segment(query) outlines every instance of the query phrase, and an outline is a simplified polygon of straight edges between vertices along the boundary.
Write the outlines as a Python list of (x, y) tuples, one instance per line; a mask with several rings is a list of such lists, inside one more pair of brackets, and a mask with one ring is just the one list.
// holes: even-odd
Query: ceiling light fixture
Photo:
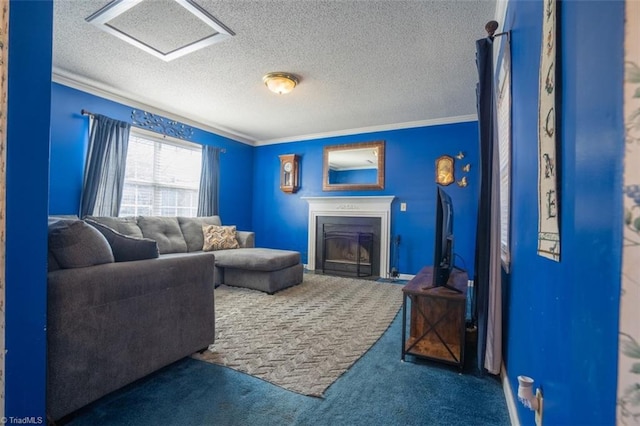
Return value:
[(274, 72), (266, 74), (263, 78), (263, 81), (270, 91), (280, 95), (290, 93), (296, 86), (299, 82), (298, 78), (292, 74), (280, 72)]

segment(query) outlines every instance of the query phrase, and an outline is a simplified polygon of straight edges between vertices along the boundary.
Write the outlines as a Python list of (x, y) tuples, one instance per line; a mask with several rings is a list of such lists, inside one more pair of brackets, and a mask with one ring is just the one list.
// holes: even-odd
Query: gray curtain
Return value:
[(127, 153), (130, 129), (131, 125), (99, 114), (94, 114), (91, 121), (89, 146), (87, 154), (80, 210), (80, 218), (86, 215), (107, 216), (117, 216), (119, 211), (122, 198)]
[(219, 167), (220, 149), (212, 146), (205, 145), (202, 149), (201, 173), (199, 191), (197, 216), (207, 216), (218, 215), (219, 203)]
[(477, 107), (478, 115), (481, 176), (477, 220), (474, 289), (474, 317), (478, 327), (477, 360), (478, 368), (484, 368), (492, 374), (499, 374), (502, 360), (501, 291), (500, 225), (498, 147), (496, 141), (496, 113), (494, 93), (493, 46), (493, 38), (490, 37), (476, 41), (476, 56), (479, 78), (477, 89)]

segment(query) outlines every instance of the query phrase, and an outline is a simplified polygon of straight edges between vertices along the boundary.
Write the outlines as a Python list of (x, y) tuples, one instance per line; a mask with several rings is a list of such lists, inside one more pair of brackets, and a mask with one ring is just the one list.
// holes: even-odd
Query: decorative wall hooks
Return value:
[(190, 139), (193, 135), (193, 128), (173, 120), (170, 120), (160, 116), (144, 111), (132, 110), (131, 117), (133, 125), (139, 127), (158, 133), (162, 134), (166, 136), (170, 136), (182, 139)]

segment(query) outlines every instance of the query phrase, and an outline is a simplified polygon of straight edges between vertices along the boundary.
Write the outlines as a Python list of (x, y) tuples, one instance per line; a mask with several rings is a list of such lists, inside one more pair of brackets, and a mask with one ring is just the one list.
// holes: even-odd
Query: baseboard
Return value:
[(398, 279), (403, 280), (410, 280), (415, 277), (415, 275), (409, 274), (401, 274), (403, 273), (399, 274)]
[(506, 369), (503, 362), (501, 366), (501, 370), (500, 374), (505, 398), (507, 406), (511, 424), (513, 426), (520, 426), (521, 424), (519, 420), (515, 403), (515, 400), (506, 371)]
[[(415, 275), (409, 274), (402, 274), (402, 273), (398, 275), (397, 279), (402, 280), (409, 280), (416, 276)], [(308, 264), (303, 264), (304, 269), (307, 271), (310, 271), (307, 269), (308, 265)], [(387, 278), (382, 276), (381, 276), (381, 278)], [(387, 277), (390, 278), (390, 277), (391, 276)]]

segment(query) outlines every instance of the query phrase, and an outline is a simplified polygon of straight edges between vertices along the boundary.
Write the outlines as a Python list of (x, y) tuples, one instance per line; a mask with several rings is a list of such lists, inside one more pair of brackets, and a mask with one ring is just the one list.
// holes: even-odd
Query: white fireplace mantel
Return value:
[(307, 268), (315, 271), (316, 247), (316, 227), (317, 217), (322, 216), (374, 217), (380, 219), (381, 224), (380, 251), (379, 255), (380, 263), (380, 276), (384, 278), (389, 277), (391, 215), (391, 204), (395, 196), (331, 196), (327, 197), (301, 197), (309, 203), (308, 240), (308, 251)]

